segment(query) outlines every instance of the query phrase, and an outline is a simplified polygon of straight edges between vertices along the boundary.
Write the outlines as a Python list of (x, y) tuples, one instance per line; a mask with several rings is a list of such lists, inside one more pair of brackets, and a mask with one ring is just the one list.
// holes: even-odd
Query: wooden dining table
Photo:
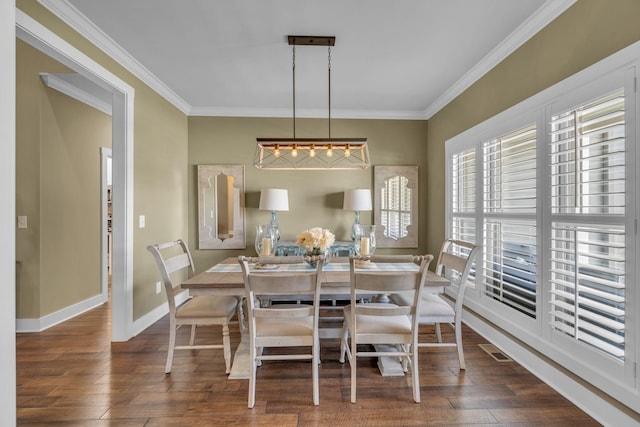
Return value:
[[(245, 292), (244, 282), (240, 265), (237, 257), (230, 257), (181, 283), (181, 288), (189, 291), (189, 295), (222, 295), (244, 297)], [(323, 298), (332, 300), (341, 299), (346, 300), (350, 299), (350, 282), (349, 259), (345, 257), (335, 257), (323, 267), (322, 275), (321, 294)], [(245, 379), (249, 377), (249, 350), (246, 336), (241, 328), (241, 341), (236, 350), (229, 379)], [(451, 283), (446, 279), (428, 270), (425, 286), (429, 292), (440, 292)], [(396, 361), (389, 358), (381, 358), (379, 365), (382, 375), (388, 375), (392, 376), (403, 375), (402, 369)], [(386, 264), (370, 265), (368, 270), (377, 271), (406, 271), (406, 266)], [(297, 271), (313, 271), (313, 268), (304, 264), (296, 265), (287, 264), (285, 268)], [(320, 334), (321, 338), (337, 338), (336, 331), (334, 327), (329, 333)], [(260, 270), (265, 271), (283, 271), (281, 270)]]

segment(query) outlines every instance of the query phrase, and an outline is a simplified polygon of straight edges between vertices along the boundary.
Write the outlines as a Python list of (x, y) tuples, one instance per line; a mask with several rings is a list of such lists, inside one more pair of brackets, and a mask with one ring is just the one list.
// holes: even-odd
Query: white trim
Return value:
[(91, 42), (124, 67), (130, 72), (180, 110), (185, 114), (189, 114), (190, 105), (166, 85), (157, 77), (79, 11), (71, 4), (64, 0), (38, 0), (39, 3)]
[(40, 73), (40, 76), (45, 85), (79, 101), (108, 115), (112, 114), (111, 102), (106, 102), (91, 92), (84, 90), (78, 86), (66, 80), (60, 74)]
[(564, 369), (533, 351), (527, 346), (503, 330), (495, 324), (490, 323), (466, 309), (463, 313), (464, 323), (487, 340), (498, 347), (510, 357), (530, 372), (539, 378), (597, 421), (606, 426), (637, 426), (639, 421), (628, 408), (613, 405), (611, 399), (604, 395), (594, 392), (593, 387), (586, 386), (584, 381), (570, 374)]
[(33, 332), (40, 332), (79, 315), (103, 304), (104, 302), (101, 295), (99, 294), (85, 300), (64, 308), (60, 310), (37, 319), (16, 319), (16, 332), (20, 333)]
[(458, 80), (423, 112), (423, 117), (429, 119), (507, 57), (547, 25), (555, 19), (567, 9), (574, 4), (576, 0), (547, 0), (539, 9), (489, 53)]
[(16, 51), (15, 16), (15, 1), (0, 1), (0, 59), (3, 63), (0, 67), (0, 126), (0, 201), (0, 242), (0, 287), (2, 291), (0, 302), (0, 377), (3, 383), (0, 389), (0, 426), (16, 426), (16, 341), (15, 336), (16, 292), (16, 161)]
[(113, 245), (114, 250), (112, 284), (112, 341), (125, 341), (132, 337), (133, 313), (133, 164), (134, 137), (133, 133), (134, 113), (134, 89), (99, 64), (20, 10), (16, 8), (16, 36), (27, 43), (72, 69), (113, 94), (112, 137), (114, 189), (113, 210)]
[(112, 268), (112, 341), (126, 341), (133, 336), (133, 256), (134, 217), (133, 213), (134, 205), (134, 178), (133, 174), (134, 152), (134, 137), (133, 133), (134, 113), (134, 100), (133, 93), (114, 93), (113, 99), (112, 140), (113, 159), (112, 164), (113, 191), (112, 206), (112, 235), (113, 241)]
[[(208, 116), (231, 117), (249, 117), (292, 118), (292, 110), (289, 108), (256, 108), (234, 107), (192, 107), (189, 112), (189, 116)], [(354, 110), (332, 110), (331, 115), (332, 119), (374, 119), (397, 120), (424, 120), (425, 116), (423, 111), (413, 111), (409, 110), (403, 111)], [(317, 118), (326, 119), (328, 114), (326, 109), (296, 109), (296, 118)]]

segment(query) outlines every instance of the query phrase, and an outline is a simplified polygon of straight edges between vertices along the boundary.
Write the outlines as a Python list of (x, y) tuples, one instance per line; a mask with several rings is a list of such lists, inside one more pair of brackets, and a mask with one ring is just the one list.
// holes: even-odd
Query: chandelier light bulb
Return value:
[(309, 154), (311, 158), (312, 157), (315, 157), (316, 153), (315, 150), (315, 146), (313, 145), (311, 145)]
[(275, 146), (274, 155), (275, 157), (279, 157), (280, 155), (280, 150), (279, 145), (277, 145)]
[(298, 154), (297, 145), (294, 145), (291, 153), (292, 157), (297, 157)]
[(332, 157), (333, 153), (333, 150), (331, 145), (329, 145), (327, 149), (327, 154), (326, 152), (327, 157)]
[(344, 152), (345, 157), (349, 157), (351, 153), (350, 154), (350, 149), (349, 145), (347, 145)]

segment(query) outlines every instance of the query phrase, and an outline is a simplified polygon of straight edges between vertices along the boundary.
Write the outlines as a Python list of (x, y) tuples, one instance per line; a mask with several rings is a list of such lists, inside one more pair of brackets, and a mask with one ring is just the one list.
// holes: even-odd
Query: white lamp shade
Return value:
[(284, 189), (262, 189), (261, 191), (259, 207), (260, 210), (277, 211), (289, 211), (288, 194), (288, 190)]
[(368, 211), (372, 210), (371, 192), (370, 189), (355, 189), (351, 190), (346, 190), (344, 193), (343, 210), (361, 211)]

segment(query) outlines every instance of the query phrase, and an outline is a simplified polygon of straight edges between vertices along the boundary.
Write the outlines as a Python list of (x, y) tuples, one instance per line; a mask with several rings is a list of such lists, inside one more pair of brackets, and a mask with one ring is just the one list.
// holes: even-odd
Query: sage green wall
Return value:
[(603, 1), (599, 0), (579, 0), (570, 8), (429, 120), (428, 139), (428, 157), (427, 177), (428, 187), (425, 193), (430, 207), (426, 226), (430, 231), (427, 237), (427, 251), (437, 251), (444, 237), (445, 211), (445, 141), (508, 108), (522, 101), (640, 39), (640, 1), (634, 0)]
[[(285, 188), (289, 190), (290, 211), (278, 213), (278, 220), (281, 230), (282, 240), (293, 240), (300, 231), (313, 226), (329, 227), (335, 234), (338, 240), (348, 240), (355, 213), (342, 210), (343, 194), (345, 189), (373, 187), (373, 167), (363, 171), (278, 171), (258, 170), (253, 165), (257, 137), (290, 137), (292, 119), (189, 117), (189, 239), (197, 269), (202, 271), (213, 263), (228, 257), (254, 253), (255, 225), (269, 223), (270, 212), (258, 210), (260, 190), (264, 188)], [(197, 164), (242, 164), (245, 168), (247, 250), (197, 250), (197, 175), (196, 168)], [(372, 165), (417, 165), (419, 169), (420, 202), (419, 217), (420, 248), (395, 250), (394, 253), (424, 253), (427, 233), (426, 221), (429, 208), (425, 194), (427, 170), (426, 147), (427, 121), (367, 120), (333, 120), (332, 122), (332, 135), (342, 137), (367, 137)], [(322, 119), (296, 119), (296, 137), (323, 137), (327, 131), (327, 121)], [(372, 212), (361, 212), (361, 224), (372, 224)], [(392, 250), (379, 250), (383, 253)]]
[[(133, 180), (135, 224), (133, 238), (133, 320), (137, 319), (166, 301), (164, 294), (155, 295), (155, 283), (160, 279), (153, 259), (146, 249), (148, 244), (188, 235), (187, 180), (187, 116), (168, 102), (127, 70), (42, 7), (36, 0), (16, 0), (16, 6), (44, 26), (88, 56), (135, 89), (134, 111), (134, 163)], [(146, 227), (142, 229), (137, 227), (139, 215), (146, 215)], [(18, 137), (18, 151), (22, 143)], [(32, 304), (28, 301), (23, 301), (28, 307)], [(32, 296), (24, 295), (27, 300)]]
[(111, 117), (57, 91), (46, 88), (46, 98), (42, 98), (40, 119), (41, 133), (40, 145), (41, 221), (40, 225), (41, 281), (41, 316), (100, 294), (101, 260), (101, 206), (100, 202), (101, 174), (101, 164), (100, 147), (111, 147)]

